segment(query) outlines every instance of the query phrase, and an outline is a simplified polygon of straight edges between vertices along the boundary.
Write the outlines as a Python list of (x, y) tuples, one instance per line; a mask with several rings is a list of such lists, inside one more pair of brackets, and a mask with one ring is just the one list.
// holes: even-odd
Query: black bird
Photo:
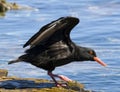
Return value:
[(55, 67), (61, 66), (67, 64), (71, 62), (77, 61), (88, 61), (88, 60), (92, 61), (96, 61), (102, 65), (105, 66), (107, 65), (99, 59), (96, 55), (95, 51), (90, 48), (84, 47), (79, 46), (74, 43), (70, 38), (70, 33), (73, 28), (79, 23), (79, 19), (75, 17), (72, 17), (68, 16), (66, 17), (62, 17), (42, 27), (39, 32), (38, 32), (33, 36), (25, 43), (23, 47), (30, 45), (30, 48), (26, 50), (24, 55), (22, 55), (15, 60), (10, 61), (8, 64), (10, 64), (18, 62), (25, 62), (30, 63), (35, 66), (43, 69), (48, 71), (48, 75), (52, 78), (56, 85), (56, 86), (60, 86), (60, 84), (58, 84), (54, 77), (57, 77), (63, 80), (67, 81), (71, 81), (70, 79), (62, 75), (56, 75), (51, 72), (55, 69)]

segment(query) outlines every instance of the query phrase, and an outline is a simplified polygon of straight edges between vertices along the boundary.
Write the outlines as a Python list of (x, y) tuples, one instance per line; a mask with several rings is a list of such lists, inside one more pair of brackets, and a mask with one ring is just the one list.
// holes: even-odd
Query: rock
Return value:
[(23, 6), (18, 4), (14, 2), (12, 3), (8, 2), (5, 0), (0, 0), (0, 12), (4, 12), (8, 10), (16, 10), (23, 9), (27, 10), (25, 9), (30, 10), (34, 10), (34, 8), (27, 6)]
[(84, 89), (84, 85), (80, 83), (74, 81), (72, 82), (66, 82), (66, 83), (62, 81), (58, 81), (59, 83), (66, 84), (66, 86), (64, 87), (56, 87), (53, 81), (52, 81), (45, 79), (28, 78), (19, 78), (15, 76), (11, 77), (9, 77), (7, 76), (8, 72), (7, 70), (1, 69), (0, 70), (0, 92), (90, 92), (92, 91), (86, 90)]
[[(77, 82), (73, 82), (75, 81), (66, 83), (65, 84), (68, 86), (62, 87), (56, 87), (54, 83), (55, 82), (49, 81), (51, 80), (41, 79), (29, 78), (25, 78), (9, 77), (3, 77), (5, 78), (1, 78), (0, 83), (0, 92), (69, 92), (67, 91), (72, 92), (92, 92), (90, 91), (84, 90), (84, 85)], [(58, 81), (61, 83), (65, 83), (63, 82), (63, 81)]]
[(6, 77), (8, 75), (8, 71), (4, 69), (0, 69), (0, 79), (2, 77)]
[(5, 1), (7, 0), (0, 0), (0, 12), (6, 12), (8, 10), (17, 10), (22, 8), (23, 7), (19, 5), (14, 2), (15, 3), (10, 3)]
[(37, 10), (33, 8), (28, 6), (23, 6), (18, 4), (14, 2), (12, 3), (8, 2), (5, 0), (0, 0), (0, 16), (5, 16), (5, 12), (9, 10)]

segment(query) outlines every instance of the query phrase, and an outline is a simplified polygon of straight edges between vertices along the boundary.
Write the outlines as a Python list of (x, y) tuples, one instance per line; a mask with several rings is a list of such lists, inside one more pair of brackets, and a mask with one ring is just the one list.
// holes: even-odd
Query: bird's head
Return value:
[(103, 66), (107, 66), (107, 64), (105, 64), (102, 60), (97, 57), (96, 53), (93, 49), (84, 47), (80, 47), (79, 50), (79, 58), (84, 61), (90, 61), (88, 60), (92, 61), (96, 61), (97, 62)]

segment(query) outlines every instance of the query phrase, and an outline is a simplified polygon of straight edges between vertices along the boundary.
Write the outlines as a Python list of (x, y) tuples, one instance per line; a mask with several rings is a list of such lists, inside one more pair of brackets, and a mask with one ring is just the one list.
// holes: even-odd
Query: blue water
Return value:
[(16, 2), (22, 5), (33, 7), (33, 9), (31, 10), (12, 10), (7, 12), (5, 16), (0, 18), (0, 68), (9, 70), (9, 76), (27, 77), (41, 78), (45, 78), (50, 79), (48, 75), (47, 77), (46, 71), (37, 68), (29, 64), (23, 63), (19, 63), (11, 65), (7, 65), (8, 61), (18, 57), (19, 55), (23, 54), (24, 50), (26, 50), (22, 48), (22, 46), (26, 41), (44, 25), (60, 17), (65, 16), (74, 16), (79, 18), (80, 19), (80, 23), (75, 27), (71, 33), (71, 37), (74, 42), (79, 45), (89, 47), (94, 49), (97, 53), (98, 57), (100, 57), (104, 62), (108, 64), (108, 66), (106, 69), (95, 62), (91, 62), (73, 63), (57, 68), (54, 72), (54, 73), (61, 74), (65, 75), (72, 79), (80, 82), (85, 84), (86, 89), (90, 89), (95, 91), (98, 92), (120, 92), (120, 63), (119, 65), (120, 59), (120, 8), (120, 1), (118, 0), (63, 0), (7, 0), (11, 2)]

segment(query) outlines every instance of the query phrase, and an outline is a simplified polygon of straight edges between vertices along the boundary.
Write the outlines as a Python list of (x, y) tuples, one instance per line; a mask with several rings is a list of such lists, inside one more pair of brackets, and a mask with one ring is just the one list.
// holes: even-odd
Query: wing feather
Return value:
[[(47, 43), (49, 39), (51, 37), (52, 37), (54, 42), (54, 39), (58, 39), (58, 41), (64, 39), (66, 39), (66, 41), (70, 41), (70, 35), (69, 37), (71, 29), (79, 22), (79, 19), (78, 18), (70, 17), (63, 17), (58, 19), (54, 21), (53, 21), (50, 23), (42, 27), (39, 32), (38, 32), (34, 35), (25, 43), (23, 47), (25, 47), (29, 45), (32, 47), (34, 47), (41, 44), (46, 41)], [(57, 31), (61, 31), (57, 33), (60, 33), (56, 35), (59, 35), (57, 36), (59, 37), (55, 36), (55, 34)], [(74, 22), (73, 20), (72, 22), (68, 20), (72, 19), (76, 21)], [(61, 35), (63, 36), (58, 36)], [(61, 37), (63, 38), (58, 38)]]

